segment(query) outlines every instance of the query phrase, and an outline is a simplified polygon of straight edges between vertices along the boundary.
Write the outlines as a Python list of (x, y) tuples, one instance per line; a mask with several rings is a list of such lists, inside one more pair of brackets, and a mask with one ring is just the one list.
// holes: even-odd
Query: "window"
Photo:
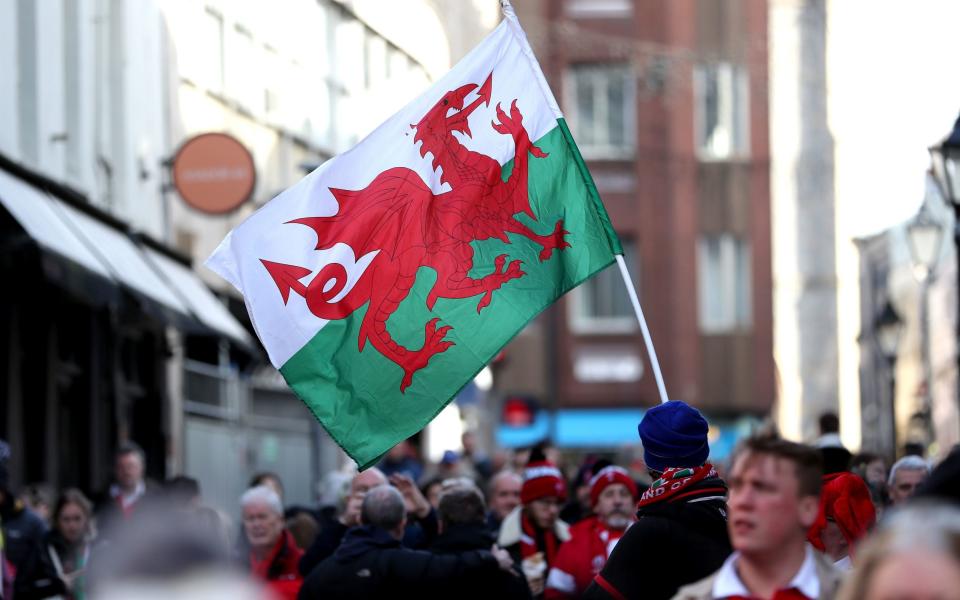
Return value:
[(81, 56), (80, 29), (82, 21), (78, 16), (79, 9), (74, 2), (64, 2), (64, 89), (65, 141), (65, 163), (67, 175), (75, 181), (81, 178), (81, 115), (82, 93), (80, 60)]
[(566, 12), (568, 16), (575, 18), (622, 18), (629, 17), (632, 13), (632, 4), (631, 0), (567, 0), (566, 5)]
[(264, 88), (264, 99), (263, 103), (265, 114), (271, 122), (278, 122), (282, 113), (282, 104), (280, 90), (284, 89), (286, 81), (283, 62), (274, 48), (268, 46), (264, 48), (264, 72), (266, 84)]
[(37, 45), (37, 5), (27, 0), (20, 0), (17, 7), (17, 47), (18, 55), (17, 75), (19, 146), (22, 158), (29, 163), (36, 163), (39, 159), (39, 121)]
[(365, 69), (365, 31), (362, 23), (349, 17), (338, 21), (335, 27), (335, 39), (337, 55), (335, 68), (337, 81), (351, 92), (361, 91), (364, 87)]
[(744, 68), (727, 63), (696, 66), (694, 73), (695, 115), (696, 146), (702, 160), (720, 160), (746, 157), (749, 153), (749, 132), (748, 77)]
[(717, 334), (749, 329), (752, 321), (751, 290), (751, 253), (749, 242), (730, 234), (703, 236), (699, 242), (698, 253), (698, 285), (700, 330), (706, 334)]
[(365, 55), (365, 84), (368, 89), (382, 86), (387, 78), (388, 62), (388, 52), (387, 45), (384, 39), (374, 35), (367, 36), (367, 51)]
[(183, 386), (184, 408), (188, 413), (230, 420), (238, 418), (240, 413), (240, 396), (242, 388), (235, 372), (195, 360), (185, 359), (183, 365)]
[(579, 65), (571, 68), (566, 79), (566, 106), (572, 128), (578, 144), (584, 155), (589, 158), (629, 158), (633, 148), (633, 89), (628, 65)]
[(223, 92), (224, 78), (224, 27), (223, 16), (208, 7), (204, 14), (200, 39), (207, 45), (197, 58), (203, 63), (200, 70), (201, 84), (211, 91), (219, 94)]
[[(571, 293), (571, 329), (577, 333), (621, 333), (633, 331), (637, 326), (637, 322), (630, 299), (617, 264), (613, 264), (583, 283)], [(624, 260), (636, 287), (639, 277), (636, 245), (630, 240), (621, 240), (624, 252)]]
[(263, 76), (261, 68), (261, 60), (262, 56), (256, 47), (251, 32), (238, 24), (233, 29), (228, 63), (230, 79), (230, 94), (242, 107), (251, 112), (260, 113), (264, 108), (265, 97), (262, 84)]

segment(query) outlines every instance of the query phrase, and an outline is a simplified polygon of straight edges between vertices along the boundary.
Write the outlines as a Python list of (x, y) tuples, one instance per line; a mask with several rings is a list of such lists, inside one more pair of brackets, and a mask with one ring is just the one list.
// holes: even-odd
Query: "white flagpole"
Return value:
[(622, 255), (617, 254), (615, 257), (640, 325), (646, 347), (653, 369), (662, 404), (669, 400), (664, 383), (660, 367), (644, 315), (638, 299), (636, 291)]

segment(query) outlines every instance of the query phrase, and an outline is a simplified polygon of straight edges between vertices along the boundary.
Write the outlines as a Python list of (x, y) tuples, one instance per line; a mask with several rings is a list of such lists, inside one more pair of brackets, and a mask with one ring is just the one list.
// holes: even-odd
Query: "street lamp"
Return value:
[(951, 133), (939, 144), (929, 149), (931, 156), (934, 173), (945, 199), (956, 211), (960, 205), (960, 116), (958, 118)]
[(889, 403), (886, 410), (881, 410), (877, 420), (879, 427), (881, 440), (888, 440), (892, 443), (889, 452), (890, 457), (896, 457), (896, 424), (895, 395), (896, 391), (895, 374), (895, 367), (903, 325), (903, 321), (888, 299), (883, 309), (874, 320), (874, 333), (877, 344), (887, 364)]
[(907, 225), (907, 231), (914, 274), (918, 281), (923, 283), (928, 281), (939, 257), (942, 238), (942, 226), (932, 215), (925, 200), (919, 211), (912, 221)]
[[(960, 297), (960, 118), (959, 116), (950, 134), (939, 144), (929, 149), (935, 177), (945, 200), (953, 209), (955, 214), (954, 227), (954, 241), (957, 251), (958, 297)], [(958, 314), (957, 323), (957, 342), (960, 346), (960, 314)], [(958, 377), (960, 377), (960, 352), (957, 352), (958, 368)], [(960, 383), (958, 383), (957, 392), (960, 398)]]
[(899, 345), (903, 324), (902, 320), (888, 299), (883, 309), (876, 318), (874, 323), (877, 341), (882, 354), (891, 363), (895, 363), (898, 355)]
[(907, 226), (907, 234), (913, 266), (913, 273), (920, 287), (919, 294), (918, 321), (922, 379), (922, 400), (920, 409), (917, 414), (927, 443), (933, 440), (933, 430), (931, 418), (931, 397), (932, 375), (929, 346), (929, 327), (928, 294), (933, 270), (939, 257), (942, 238), (942, 226), (932, 217), (925, 198), (915, 218)]

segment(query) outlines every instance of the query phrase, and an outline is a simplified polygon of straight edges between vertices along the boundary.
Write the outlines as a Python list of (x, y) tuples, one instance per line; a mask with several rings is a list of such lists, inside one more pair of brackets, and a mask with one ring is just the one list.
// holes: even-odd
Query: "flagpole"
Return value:
[(623, 256), (618, 253), (615, 257), (630, 298), (639, 323), (646, 347), (653, 369), (655, 378), (662, 403), (666, 403), (669, 399), (665, 387), (660, 367), (645, 318), (634, 286), (626, 266)]

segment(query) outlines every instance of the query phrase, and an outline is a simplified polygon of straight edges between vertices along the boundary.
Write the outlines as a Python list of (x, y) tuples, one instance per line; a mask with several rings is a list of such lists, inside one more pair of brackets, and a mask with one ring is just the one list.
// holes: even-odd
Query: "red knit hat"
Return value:
[(521, 490), (521, 503), (526, 504), (537, 499), (549, 497), (558, 497), (562, 502), (566, 500), (567, 493), (566, 486), (562, 473), (555, 465), (547, 460), (532, 460), (526, 467), (523, 474), (524, 481)]
[(591, 506), (596, 506), (600, 495), (607, 486), (614, 484), (622, 484), (627, 487), (635, 501), (638, 497), (638, 491), (635, 483), (625, 469), (614, 465), (610, 465), (602, 469), (594, 475), (590, 482), (590, 492)]
[(808, 531), (808, 541), (820, 551), (824, 551), (821, 535), (827, 524), (828, 519), (836, 522), (853, 553), (853, 546), (866, 535), (876, 521), (876, 511), (871, 498), (869, 489), (861, 478), (848, 472), (824, 475), (820, 504), (820, 509), (817, 519)]

